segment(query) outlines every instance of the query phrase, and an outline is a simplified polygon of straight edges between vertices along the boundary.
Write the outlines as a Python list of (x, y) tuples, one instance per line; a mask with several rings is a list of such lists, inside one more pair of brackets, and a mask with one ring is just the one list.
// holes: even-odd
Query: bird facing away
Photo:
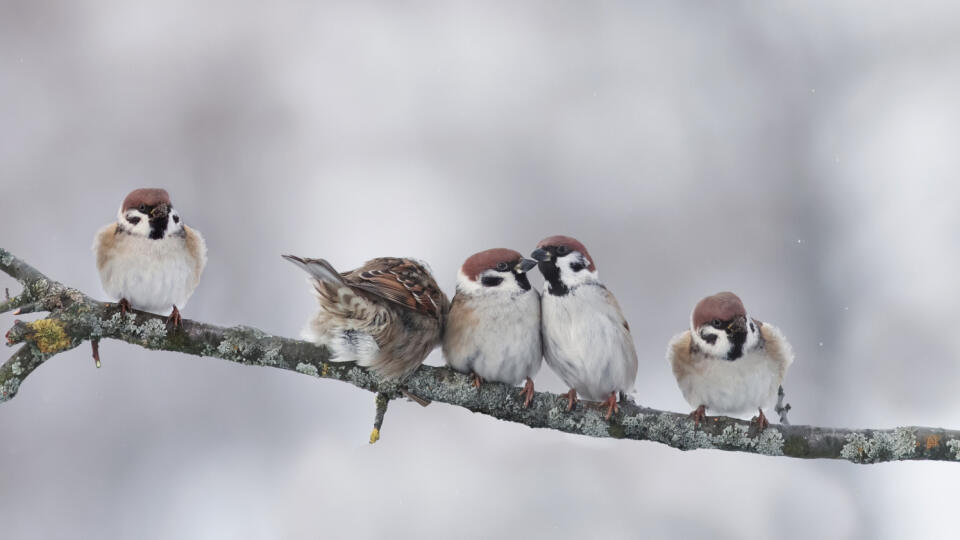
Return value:
[(371, 369), (384, 379), (401, 379), (412, 373), (441, 341), (444, 320), (450, 304), (425, 264), (412, 259), (383, 257), (370, 260), (357, 269), (339, 274), (326, 260), (283, 255), (308, 273), (318, 301), (318, 310), (308, 321), (302, 336), (315, 343), (328, 346), (334, 355), (332, 361), (353, 362)]
[(699, 300), (693, 311), (690, 329), (674, 337), (668, 346), (667, 357), (685, 399), (695, 410), (691, 415), (698, 425), (705, 417), (707, 409), (722, 414), (740, 415), (756, 409), (760, 412), (753, 420), (762, 430), (769, 424), (762, 410), (776, 404), (778, 391), (793, 360), (792, 348), (777, 327), (749, 317), (740, 298), (730, 292), (722, 292)]
[(618, 410), (617, 394), (632, 391), (637, 372), (637, 356), (629, 327), (614, 296), (600, 281), (594, 261), (582, 243), (573, 238), (565, 236), (552, 236), (541, 241), (531, 255), (537, 262), (546, 283), (542, 301), (542, 328), (544, 357), (547, 363), (570, 388), (567, 411), (572, 409), (579, 395), (593, 401), (603, 401), (607, 408), (607, 419)]
[(540, 369), (542, 358), (540, 327), (540, 296), (531, 285), (526, 275), (538, 262), (523, 258), (520, 253), (509, 249), (497, 248), (475, 253), (464, 262), (458, 274), (456, 291), (447, 319), (443, 343), (443, 354), (448, 365), (459, 371), (473, 374), (475, 386), (479, 387), (483, 379), (514, 385), (526, 380), (523, 391), (524, 407), (528, 407), (534, 396), (533, 378)]
[(123, 201), (117, 215), (117, 221), (100, 229), (95, 237), (93, 248), (102, 285), (107, 294), (119, 300), (122, 313), (131, 308), (160, 313), (170, 312), (169, 320), (176, 328), (181, 322), (179, 309), (184, 308), (198, 284), (207, 260), (205, 243), (199, 232), (185, 225), (172, 204), (167, 191), (160, 189), (138, 189), (131, 192)]

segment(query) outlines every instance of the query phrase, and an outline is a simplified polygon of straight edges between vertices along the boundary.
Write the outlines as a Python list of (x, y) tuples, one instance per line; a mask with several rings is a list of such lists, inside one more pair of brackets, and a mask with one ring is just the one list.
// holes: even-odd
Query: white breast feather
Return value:
[(543, 295), (543, 321), (544, 357), (549, 366), (572, 388), (582, 397), (589, 400), (600, 401), (608, 398), (612, 391), (630, 392), (633, 388), (637, 370), (637, 357), (631, 335), (624, 325), (624, 319), (618, 308), (608, 300), (609, 291), (601, 287), (592, 285), (584, 285), (573, 288), (566, 296)]
[[(740, 358), (734, 361), (709, 356), (700, 352), (690, 353), (690, 364), (677, 381), (685, 399), (694, 408), (705, 405), (710, 412), (729, 415), (741, 415), (753, 413), (759, 408), (770, 408), (776, 403), (778, 389), (785, 379), (786, 370), (792, 362), (793, 356), (790, 346), (776, 327), (763, 322), (764, 336), (767, 342), (762, 346), (748, 351)], [(675, 338), (668, 349), (668, 358), (671, 363), (675, 361), (673, 343), (685, 336), (681, 334)]]
[[(186, 239), (182, 236), (174, 236), (156, 240), (130, 234), (120, 233), (115, 237), (115, 244), (100, 270), (100, 277), (105, 292), (115, 299), (127, 298), (133, 308), (163, 314), (169, 313), (174, 305), (183, 310), (198, 283), (197, 262), (186, 246)], [(94, 249), (98, 252), (101, 248), (98, 234)]]
[(531, 290), (514, 296), (512, 300), (505, 300), (502, 295), (487, 295), (471, 298), (467, 304), (481, 322), (457, 337), (464, 341), (455, 349), (444, 347), (446, 361), (456, 370), (475, 373), (486, 380), (516, 385), (528, 377), (532, 378), (540, 369), (542, 358), (540, 331), (540, 301), (538, 292)]

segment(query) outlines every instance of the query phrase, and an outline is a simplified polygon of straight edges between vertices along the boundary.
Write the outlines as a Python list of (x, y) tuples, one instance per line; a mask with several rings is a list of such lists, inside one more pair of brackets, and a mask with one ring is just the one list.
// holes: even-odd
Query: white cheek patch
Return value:
[(477, 281), (471, 280), (461, 269), (458, 273), (457, 280), (457, 290), (469, 295), (480, 294), (482, 288), (484, 288), (482, 284)]
[(182, 218), (181, 220), (178, 214), (175, 210), (171, 210), (167, 223), (164, 237), (169, 236), (179, 233), (183, 228)]
[(499, 286), (495, 288), (502, 292), (510, 294), (516, 294), (525, 292), (529, 289), (523, 289), (517, 281), (516, 276), (512, 271), (506, 274), (499, 274), (505, 279)]
[[(705, 325), (697, 329), (692, 330), (692, 335), (694, 340), (700, 349), (711, 356), (720, 357), (726, 357), (732, 349), (732, 346), (725, 331), (720, 330), (708, 325)], [(712, 344), (704, 338), (705, 335), (708, 339), (713, 335), (715, 339)]]
[(760, 342), (760, 330), (757, 324), (747, 314), (747, 337), (743, 347), (745, 352), (756, 348)]
[[(597, 272), (589, 270), (590, 262), (581, 254), (576, 251), (557, 259), (556, 264), (560, 273), (560, 278), (563, 283), (571, 288), (585, 283), (598, 282), (599, 280)], [(573, 267), (575, 264), (583, 266), (579, 270), (575, 271)]]
[[(122, 230), (138, 236), (149, 236), (150, 232), (149, 221), (146, 215), (134, 209), (124, 212), (118, 210), (118, 221)], [(133, 218), (135, 222), (138, 217), (139, 221), (135, 224), (130, 222), (128, 218)]]

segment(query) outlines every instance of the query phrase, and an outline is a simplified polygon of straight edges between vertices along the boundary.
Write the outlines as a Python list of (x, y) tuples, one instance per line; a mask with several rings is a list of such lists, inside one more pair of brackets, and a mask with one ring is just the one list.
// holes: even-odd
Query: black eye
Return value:
[(494, 276), (484, 276), (481, 281), (482, 285), (490, 287), (498, 285), (503, 282), (503, 278)]
[(146, 213), (146, 211), (147, 209), (145, 204), (142, 203), (138, 206), (138, 210), (141, 212)]
[(556, 252), (560, 255), (564, 255), (568, 253), (569, 252), (569, 248), (567, 246), (561, 245), (562, 246), (558, 246)]
[(570, 268), (575, 272), (579, 272), (585, 268), (584, 264), (583, 264), (579, 262), (574, 262), (576, 263), (571, 264)]
[(719, 327), (722, 325), (722, 321), (718, 319), (715, 319), (711, 321), (711, 325), (715, 327)]
[(138, 224), (141, 220), (141, 218), (135, 216), (131, 216), (126, 218), (128, 222), (134, 225)]
[(502, 272), (507, 270), (509, 265), (505, 262), (500, 262), (502, 263), (497, 264), (496, 269), (497, 271), (501, 271)]
[(180, 220), (179, 216), (175, 215), (174, 214), (173, 219), (174, 223), (179, 223), (180, 221)]

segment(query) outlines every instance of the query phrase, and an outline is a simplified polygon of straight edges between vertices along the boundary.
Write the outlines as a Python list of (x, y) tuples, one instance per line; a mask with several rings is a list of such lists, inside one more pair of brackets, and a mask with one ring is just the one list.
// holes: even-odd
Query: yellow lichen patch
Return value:
[[(328, 364), (325, 362), (321, 364), (321, 377), (327, 377), (328, 375)], [(374, 442), (376, 441), (372, 441), (370, 442)], [(373, 436), (372, 434), (371, 437)]]
[(379, 434), (379, 429), (377, 428), (373, 428), (372, 433), (371, 431), (369, 443), (372, 444), (376, 443), (379, 439), (380, 435)]
[(936, 435), (929, 435), (926, 440), (926, 449), (929, 450), (939, 445), (942, 436)]
[(54, 353), (68, 348), (71, 344), (70, 340), (65, 331), (61, 322), (50, 319), (41, 319), (27, 324), (32, 332), (27, 338), (35, 344), (42, 354)]

